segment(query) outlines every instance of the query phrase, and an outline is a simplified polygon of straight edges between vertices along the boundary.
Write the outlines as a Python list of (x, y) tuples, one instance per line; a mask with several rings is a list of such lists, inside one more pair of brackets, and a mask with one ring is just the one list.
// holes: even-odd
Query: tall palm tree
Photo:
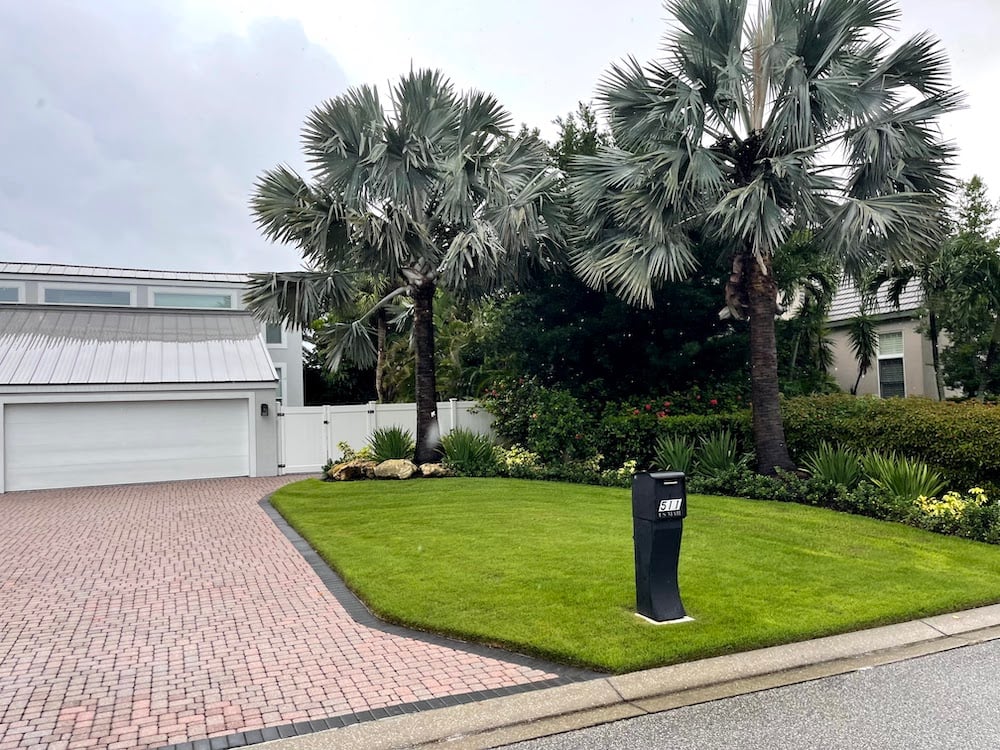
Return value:
[(345, 355), (358, 363), (374, 362), (371, 317), (404, 294), (412, 299), (417, 425), (416, 463), (428, 462), (440, 456), (434, 363), (433, 298), (439, 285), (462, 297), (476, 297), (517, 283), (530, 271), (559, 263), (565, 212), (558, 188), (559, 174), (548, 166), (545, 146), (535, 135), (511, 136), (511, 118), (491, 95), (476, 91), (459, 93), (439, 71), (421, 70), (404, 75), (390, 91), (387, 112), (375, 87), (361, 86), (322, 104), (307, 117), (302, 136), (312, 176), (309, 182), (284, 165), (267, 171), (256, 181), (251, 208), (262, 233), (269, 239), (294, 245), (302, 254), (309, 271), (254, 276), (247, 299), (248, 307), (261, 318), (303, 327), (330, 308), (357, 298), (357, 280), (364, 276), (389, 280), (388, 291), (359, 319), (342, 325), (333, 360)]
[(749, 11), (748, 0), (668, 0), (665, 7), (674, 20), (664, 43), (665, 59), (641, 65), (632, 58), (613, 66), (599, 85), (598, 98), (609, 120), (615, 146), (575, 159), (571, 186), (583, 228), (572, 263), (583, 279), (597, 288), (611, 287), (628, 300), (649, 305), (653, 288), (663, 280), (686, 276), (693, 269), (692, 234), (711, 238), (726, 247), (732, 271), (726, 290), (726, 304), (735, 316), (750, 318), (753, 425), (759, 472), (792, 467), (780, 415), (774, 318), (776, 311), (775, 252), (797, 230), (807, 229), (850, 268), (875, 255), (902, 259), (937, 241), (943, 201), (953, 184), (946, 171), (954, 150), (940, 139), (936, 118), (960, 105), (962, 97), (948, 86), (945, 56), (927, 34), (916, 35), (891, 51), (886, 33), (898, 16), (894, 0), (761, 0), (758, 11)]

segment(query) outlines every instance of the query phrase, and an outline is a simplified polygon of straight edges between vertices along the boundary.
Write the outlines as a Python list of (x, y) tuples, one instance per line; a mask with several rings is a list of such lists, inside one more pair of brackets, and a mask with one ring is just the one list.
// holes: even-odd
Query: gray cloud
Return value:
[(297, 266), (298, 260), (293, 250), (268, 246), (256, 233), (246, 206), (253, 177), (279, 161), (299, 161), (298, 133), (308, 109), (346, 89), (346, 77), (331, 53), (309, 42), (299, 21), (264, 19), (253, 22), (246, 36), (221, 35), (199, 41), (184, 31), (185, 19), (170, 10), (171, 3), (135, 3), (130, 0), (84, 4), (54, 0), (35, 0), (31, 3), (0, 3), (0, 88), (7, 98), (0, 117), (0, 259), (223, 271), (267, 270)]

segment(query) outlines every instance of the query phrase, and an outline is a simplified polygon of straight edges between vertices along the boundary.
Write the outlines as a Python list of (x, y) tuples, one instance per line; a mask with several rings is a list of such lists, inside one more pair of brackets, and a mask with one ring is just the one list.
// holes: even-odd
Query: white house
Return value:
[(275, 326), (262, 326), (245, 311), (242, 300), (247, 277), (237, 275), (34, 264), (0, 263), (0, 491), (229, 476), (266, 476), (278, 473), (277, 398), (294, 407), (303, 405), (301, 335)]

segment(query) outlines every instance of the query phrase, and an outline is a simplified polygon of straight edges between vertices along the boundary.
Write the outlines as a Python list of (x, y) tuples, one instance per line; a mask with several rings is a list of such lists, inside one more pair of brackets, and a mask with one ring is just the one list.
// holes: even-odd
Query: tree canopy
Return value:
[(774, 320), (777, 310), (776, 257), (795, 232), (806, 230), (850, 270), (878, 258), (905, 259), (940, 241), (944, 200), (954, 186), (947, 172), (954, 150), (937, 131), (937, 118), (961, 105), (962, 97), (948, 83), (946, 57), (929, 34), (919, 34), (892, 48), (888, 34), (900, 14), (893, 0), (764, 0), (753, 10), (746, 0), (669, 0), (665, 5), (673, 21), (664, 43), (664, 58), (643, 65), (631, 58), (611, 67), (599, 85), (598, 98), (608, 118), (613, 144), (572, 161), (571, 187), (582, 230), (573, 252), (573, 267), (590, 286), (612, 289), (628, 301), (650, 305), (654, 289), (665, 281), (689, 276), (697, 265), (694, 238), (709, 239), (721, 248), (731, 270), (725, 303), (732, 316), (749, 318), (754, 431), (759, 471), (792, 467), (781, 424)]

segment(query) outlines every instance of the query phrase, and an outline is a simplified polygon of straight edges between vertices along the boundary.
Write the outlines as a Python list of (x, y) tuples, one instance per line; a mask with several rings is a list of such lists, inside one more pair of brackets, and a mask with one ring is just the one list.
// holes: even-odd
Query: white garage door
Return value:
[(195, 400), (27, 404), (7, 404), (4, 409), (4, 435), (6, 491), (249, 475), (249, 435), (248, 402), (244, 400)]

